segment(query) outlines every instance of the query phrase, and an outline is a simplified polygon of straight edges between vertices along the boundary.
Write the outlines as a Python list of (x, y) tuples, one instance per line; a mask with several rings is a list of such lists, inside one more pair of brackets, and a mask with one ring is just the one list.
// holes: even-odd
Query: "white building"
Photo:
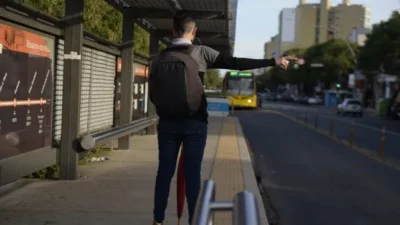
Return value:
[(279, 15), (279, 33), (278, 38), (279, 36), (278, 45), (278, 55), (280, 55), (284, 52), (294, 47), (295, 43), (295, 36), (296, 14), (296, 9), (294, 8), (286, 8), (282, 9)]
[(372, 29), (371, 20), (371, 10), (369, 8), (365, 7), (365, 9), (363, 17), (361, 20), (362, 26), (360, 27), (363, 27), (367, 29)]
[(367, 38), (367, 34), (371, 33), (371, 29), (365, 28), (353, 28), (352, 32), (351, 33), (348, 38), (351, 42), (356, 43), (361, 46), (364, 46), (365, 42)]

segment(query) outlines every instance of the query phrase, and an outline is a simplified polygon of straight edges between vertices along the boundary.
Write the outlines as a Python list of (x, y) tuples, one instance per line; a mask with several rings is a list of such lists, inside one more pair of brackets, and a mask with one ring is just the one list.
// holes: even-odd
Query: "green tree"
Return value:
[[(84, 26), (86, 30), (108, 40), (118, 43), (122, 43), (122, 14), (103, 0), (85, 0), (84, 19)], [(61, 19), (64, 15), (64, 0), (21, 0), (22, 3), (29, 7), (34, 8), (41, 12)], [(146, 56), (149, 56), (149, 33), (136, 24), (134, 25), (134, 48), (136, 53)]]
[[(351, 53), (349, 48), (344, 40), (338, 39), (334, 39), (323, 43), (312, 46), (307, 49), (304, 54), (304, 58), (306, 62), (305, 66), (300, 67), (297, 73), (297, 81), (300, 81), (309, 85), (314, 85), (318, 80), (324, 82), (328, 86), (333, 82), (339, 81), (345, 77), (354, 67), (354, 59)], [(350, 46), (357, 56), (359, 54), (360, 50), (359, 46), (351, 42)], [(325, 66), (322, 68), (312, 68), (310, 65), (314, 63), (320, 63)]]
[[(304, 58), (307, 64), (296, 67), (294, 66), (295, 62), (291, 62), (288, 68), (286, 71), (280, 68), (276, 67), (268, 71), (268, 82), (275, 84), (282, 84), (286, 83), (299, 84), (303, 84), (307, 88), (311, 90), (318, 80), (324, 82), (327, 86), (344, 78), (354, 66), (354, 61), (349, 49), (345, 42), (340, 39), (334, 39), (320, 44), (314, 45), (306, 49), (295, 48), (284, 52), (289, 55), (295, 55), (300, 58)], [(350, 46), (358, 56), (360, 49), (356, 44), (350, 44)], [(312, 68), (310, 64), (319, 63), (324, 64), (324, 68)]]
[[(264, 80), (262, 81), (267, 80), (275, 84), (296, 83), (300, 83), (301, 81), (301, 76), (299, 76), (299, 68), (301, 67), (297, 67), (296, 62), (291, 60), (287, 70), (277, 67), (272, 68), (260, 77), (259, 81)], [(304, 56), (306, 49), (298, 48), (294, 48), (288, 50), (284, 52), (284, 54), (291, 55), (293, 55), (300, 58), (304, 57)]]
[(204, 80), (205, 88), (208, 89), (216, 89), (221, 87), (221, 83), (222, 83), (220, 76), (220, 74), (219, 70), (213, 69), (207, 71), (204, 76)]
[(382, 65), (383, 68), (387, 73), (400, 75), (400, 12), (394, 11), (390, 19), (382, 22), (378, 24), (374, 25), (372, 32), (368, 35), (364, 46), (360, 54), (359, 61), (359, 65), (362, 70), (367, 71), (379, 71)]
[(300, 58), (304, 57), (304, 56), (306, 49), (300, 48), (293, 48), (291, 49), (290, 49), (284, 52), (284, 54), (291, 55), (293, 55)]

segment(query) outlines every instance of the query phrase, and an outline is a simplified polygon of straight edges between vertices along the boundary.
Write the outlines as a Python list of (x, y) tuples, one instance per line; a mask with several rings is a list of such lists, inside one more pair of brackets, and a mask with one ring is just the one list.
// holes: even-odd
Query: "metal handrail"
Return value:
[(244, 191), (240, 192), (235, 196), (233, 201), (215, 201), (215, 183), (211, 180), (205, 181), (202, 189), (200, 193), (193, 219), (192, 224), (195, 225), (213, 225), (213, 211), (233, 211), (232, 215), (233, 225), (260, 225), (259, 213), (256, 200), (253, 193), (248, 191)]
[(128, 124), (120, 126), (104, 131), (98, 133), (85, 135), (80, 141), (80, 144), (83, 149), (88, 150), (89, 150), (98, 145), (106, 143), (110, 141), (121, 137), (148, 127), (152, 125), (157, 121), (157, 117), (152, 117), (148, 118), (145, 118), (137, 120), (134, 121)]

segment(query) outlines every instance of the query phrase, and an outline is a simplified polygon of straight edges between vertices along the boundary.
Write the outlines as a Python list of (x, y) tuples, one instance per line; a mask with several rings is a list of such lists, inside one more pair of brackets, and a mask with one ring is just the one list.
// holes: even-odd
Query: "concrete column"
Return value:
[[(119, 125), (122, 125), (130, 123), (132, 118), (132, 112), (133, 90), (133, 82), (134, 78), (133, 67), (134, 43), (133, 39), (134, 31), (134, 21), (132, 16), (127, 10), (123, 12), (123, 30), (122, 40), (123, 42), (121, 52), (121, 58), (122, 64), (120, 81), (121, 81), (120, 117), (120, 121)], [(118, 139), (118, 149), (123, 150), (128, 150), (130, 146), (129, 135), (127, 135)]]
[(78, 152), (80, 146), (78, 141), (79, 133), (81, 86), (81, 55), (83, 47), (83, 22), (84, 0), (75, 0), (73, 1), (65, 0), (65, 15), (64, 19), (66, 24), (64, 31), (65, 36), (64, 49), (64, 63), (63, 90), (62, 113), (62, 128), (61, 135), (60, 158), (60, 179), (69, 180), (77, 179), (78, 175), (78, 161), (79, 157)]
[[(159, 49), (159, 39), (152, 34), (150, 36), (150, 57), (158, 53)], [(151, 117), (156, 115), (156, 112), (155, 107), (149, 98), (148, 111), (148, 117)], [(147, 128), (147, 134), (154, 135), (152, 134), (156, 134), (156, 125), (152, 126)]]

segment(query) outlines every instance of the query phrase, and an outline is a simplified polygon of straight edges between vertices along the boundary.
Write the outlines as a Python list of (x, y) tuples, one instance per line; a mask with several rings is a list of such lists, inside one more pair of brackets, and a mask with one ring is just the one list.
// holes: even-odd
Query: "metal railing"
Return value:
[(259, 225), (260, 221), (258, 209), (256, 200), (252, 192), (246, 191), (239, 192), (234, 198), (233, 201), (215, 201), (215, 183), (211, 180), (204, 181), (205, 182), (198, 199), (195, 212), (192, 223), (194, 225), (213, 225), (213, 217), (214, 211), (233, 211), (232, 214), (233, 225)]
[(128, 124), (116, 127), (108, 130), (93, 134), (84, 135), (80, 141), (80, 143), (81, 147), (86, 150), (89, 150), (93, 148), (98, 145), (103, 144), (115, 139), (125, 136), (134, 132), (139, 131), (150, 126), (154, 125), (157, 120), (157, 119), (156, 115), (155, 117), (145, 118), (137, 120), (134, 121)]

